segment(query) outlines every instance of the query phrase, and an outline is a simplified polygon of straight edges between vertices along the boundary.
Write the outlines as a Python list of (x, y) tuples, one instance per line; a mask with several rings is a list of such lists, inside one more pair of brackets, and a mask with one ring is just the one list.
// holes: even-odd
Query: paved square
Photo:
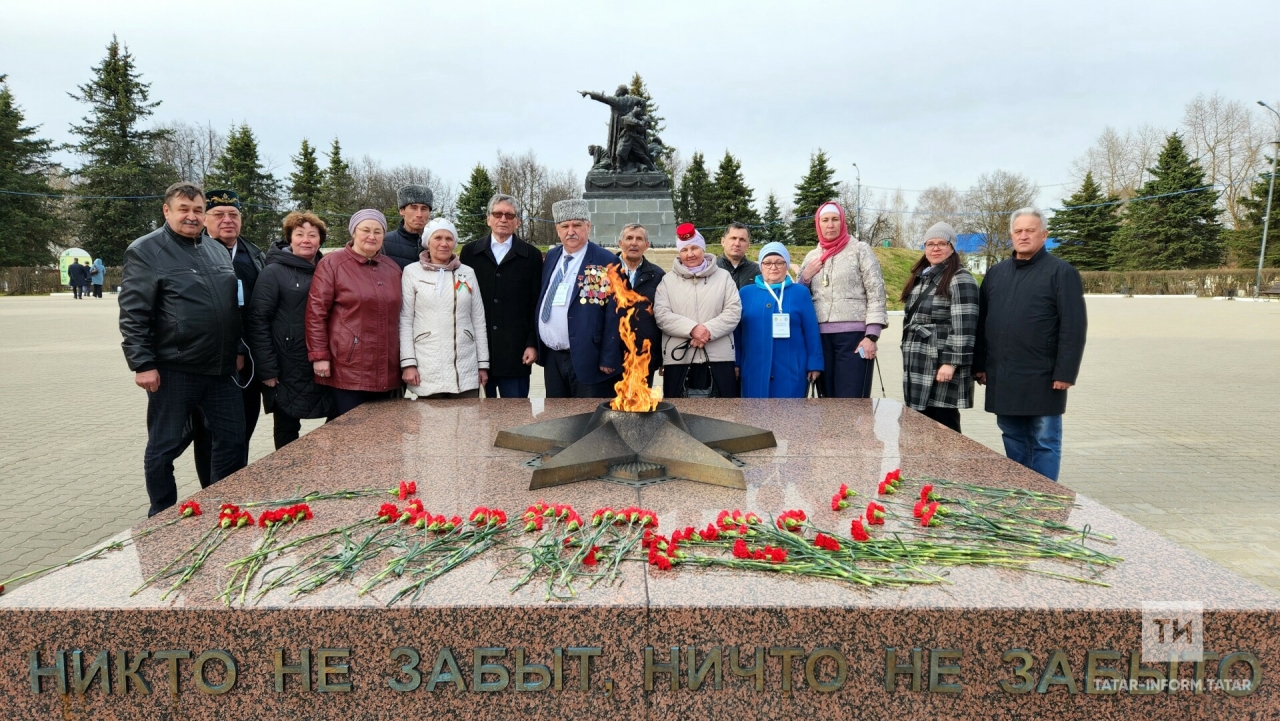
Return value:
[[(1280, 304), (1172, 298), (1136, 299), (1089, 297), (1089, 339), (1078, 387), (1072, 390), (1064, 426), (1063, 483), (1094, 498), (1163, 535), (1269, 587), (1280, 590), (1280, 384), (1275, 381), (1280, 352)], [(0, 579), (69, 558), (144, 518), (147, 503), (142, 477), (146, 399), (134, 384), (120, 352), (115, 297), (79, 300), (61, 297), (0, 297), (0, 368), (0, 499)], [(962, 413), (966, 434), (995, 449), (1003, 451), (993, 417), (981, 411), (982, 393), (979, 389), (976, 409)], [(889, 397), (901, 399), (901, 362), (893, 326), (882, 344), (882, 370)], [(189, 451), (176, 465), (181, 498), (198, 489)], [(251, 446), (252, 459), (271, 452), (271, 418), (262, 418)], [(535, 368), (534, 394), (541, 394), (540, 371)], [(305, 422), (304, 433), (319, 424)]]

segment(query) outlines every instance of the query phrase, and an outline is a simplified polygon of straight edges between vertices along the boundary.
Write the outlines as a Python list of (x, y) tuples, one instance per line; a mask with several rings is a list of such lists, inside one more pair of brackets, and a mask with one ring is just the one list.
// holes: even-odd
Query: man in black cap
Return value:
[(421, 244), (421, 234), (431, 217), (433, 202), (433, 193), (428, 186), (411, 184), (401, 187), (397, 193), (399, 213), (402, 219), (399, 226), (396, 230), (386, 233), (384, 241), (383, 252), (394, 260), (402, 269), (413, 263), (418, 261), (423, 248)]
[[(229, 253), (237, 280), (237, 295), (242, 329), (248, 327), (248, 306), (258, 275), (265, 266), (265, 255), (257, 246), (240, 236), (243, 223), (242, 203), (235, 191), (225, 189), (209, 190), (204, 198), (206, 207), (202, 239), (220, 244)], [(248, 450), (260, 413), (262, 387), (246, 343), (241, 342), (239, 349), (237, 385), (241, 387), (244, 409), (244, 463), (248, 463)], [(212, 441), (207, 424), (198, 409), (191, 416), (191, 437), (195, 444), (194, 457), (197, 474), (203, 486), (207, 486), (211, 479)]]
[(200, 410), (212, 432), (213, 481), (229, 475), (245, 465), (242, 397), (234, 382), (242, 320), (236, 311), (237, 281), (232, 263), (221, 246), (200, 237), (206, 202), (201, 188), (186, 182), (173, 184), (164, 194), (164, 226), (132, 242), (126, 250), (119, 302), (123, 352), (137, 384), (148, 393), (147, 425), (148, 437), (144, 466), (151, 517), (177, 502), (173, 463), (189, 443), (183, 432), (194, 410)]

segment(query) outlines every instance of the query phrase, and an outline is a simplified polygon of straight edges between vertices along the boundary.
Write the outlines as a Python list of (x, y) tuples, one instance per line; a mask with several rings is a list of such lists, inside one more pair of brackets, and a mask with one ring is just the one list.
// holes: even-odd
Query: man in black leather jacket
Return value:
[(431, 217), (434, 201), (433, 193), (427, 185), (410, 185), (402, 186), (397, 193), (398, 208), (402, 219), (397, 229), (386, 233), (383, 246), (383, 252), (397, 263), (401, 269), (419, 260), (419, 256), (423, 249), (421, 234)]
[(137, 385), (148, 391), (148, 441), (143, 463), (152, 516), (178, 502), (172, 463), (184, 449), (184, 430), (194, 410), (202, 412), (212, 436), (212, 482), (235, 472), (245, 465), (244, 416), (241, 394), (232, 377), (237, 370), (241, 334), (236, 275), (225, 247), (201, 237), (205, 209), (202, 189), (186, 182), (174, 184), (164, 193), (164, 226), (132, 242), (126, 251), (119, 301), (122, 348)]

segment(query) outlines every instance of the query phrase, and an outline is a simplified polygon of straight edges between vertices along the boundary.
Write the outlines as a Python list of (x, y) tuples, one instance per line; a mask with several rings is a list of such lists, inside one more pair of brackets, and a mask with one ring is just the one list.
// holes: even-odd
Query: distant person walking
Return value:
[(517, 235), (521, 220), (515, 197), (496, 193), (488, 202), (486, 222), (492, 233), (468, 242), (459, 252), (460, 263), (473, 269), (483, 302), (489, 349), (489, 375), (483, 391), (486, 398), (528, 398), (531, 372), (538, 355), (537, 316), (543, 262), (542, 253)]
[(995, 414), (1009, 458), (1051, 479), (1058, 480), (1061, 459), (1062, 417), (1066, 409), (1067, 391), (1076, 381), (1086, 341), (1087, 321), (1081, 276), (1072, 265), (1046, 252), (1047, 229), (1043, 212), (1031, 207), (1016, 210), (1011, 217), (1012, 256), (989, 269), (980, 289), (978, 327), (973, 368), (976, 381), (987, 386), (985, 410)]
[(308, 297), (317, 262), (322, 256), (319, 250), (327, 235), (326, 223), (310, 212), (292, 212), (285, 217), (283, 225), (284, 239), (267, 254), (267, 264), (258, 278), (251, 301), (247, 337), (273, 418), (274, 447), (278, 449), (299, 438), (301, 419), (331, 418), (334, 408), (331, 389), (316, 383), (305, 340), (305, 316)]
[(811, 290), (823, 343), (824, 369), (819, 391), (825, 397), (848, 398), (870, 398), (874, 363), (879, 336), (888, 323), (885, 286), (878, 261), (872, 249), (849, 233), (844, 209), (836, 202), (821, 205), (814, 218), (820, 246), (807, 254), (800, 268), (800, 282)]
[(350, 239), (345, 247), (328, 253), (318, 262), (309, 293), (305, 322), (308, 356), (318, 383), (333, 388), (336, 415), (341, 415), (368, 401), (392, 397), (401, 390), (398, 326), (401, 300), (401, 271), (399, 266), (383, 252), (386, 222), (382, 212), (364, 208), (352, 215), (349, 224)]
[(103, 297), (103, 288), (105, 276), (105, 267), (101, 257), (94, 260), (93, 264), (90, 269), (90, 280), (92, 287), (93, 297), (100, 299)]
[(78, 259), (73, 259), (73, 263), (67, 268), (68, 276), (68, 280), (73, 292), (74, 299), (81, 299), (83, 294), (83, 290), (87, 275), (87, 271), (86, 266), (80, 264)]
[(948, 223), (937, 223), (924, 232), (924, 254), (915, 264), (900, 296), (905, 312), (902, 346), (904, 398), (907, 405), (957, 433), (961, 432), (960, 409), (972, 407), (974, 393), (972, 370), (974, 344), (977, 330), (979, 288), (971, 274), (962, 266), (955, 250), (956, 233)]
[(484, 308), (474, 270), (461, 263), (454, 251), (458, 241), (456, 228), (448, 219), (438, 218), (429, 222), (424, 229), (424, 247), (419, 262), (405, 267), (402, 277), (399, 334), (400, 362), (403, 380), (414, 394), (427, 399), (479, 398), (479, 389), (488, 381), (489, 353)]
[(187, 443), (184, 433), (194, 411), (200, 411), (209, 428), (212, 451), (212, 483), (235, 472), (245, 465), (244, 411), (241, 393), (234, 379), (241, 340), (241, 319), (237, 304), (237, 278), (228, 252), (217, 243), (200, 240), (206, 203), (201, 188), (185, 182), (171, 185), (164, 194), (164, 226), (132, 242), (126, 250), (119, 300), (122, 348), (137, 385), (148, 392), (147, 428), (148, 436), (144, 465), (151, 517), (176, 503), (178, 494), (172, 465)]

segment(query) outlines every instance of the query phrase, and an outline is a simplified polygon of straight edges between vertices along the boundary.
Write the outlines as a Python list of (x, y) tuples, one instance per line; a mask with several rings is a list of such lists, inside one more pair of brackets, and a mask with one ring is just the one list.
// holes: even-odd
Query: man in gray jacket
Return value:
[(244, 415), (241, 393), (234, 380), (241, 337), (241, 319), (237, 301), (237, 278), (228, 252), (222, 245), (201, 237), (205, 207), (203, 190), (193, 184), (182, 182), (168, 187), (163, 202), (164, 226), (132, 242), (126, 251), (119, 300), (123, 352), (137, 385), (148, 392), (148, 441), (143, 462), (151, 517), (178, 502), (173, 463), (185, 447), (184, 430), (194, 410), (202, 413), (212, 438), (212, 483), (245, 466)]

